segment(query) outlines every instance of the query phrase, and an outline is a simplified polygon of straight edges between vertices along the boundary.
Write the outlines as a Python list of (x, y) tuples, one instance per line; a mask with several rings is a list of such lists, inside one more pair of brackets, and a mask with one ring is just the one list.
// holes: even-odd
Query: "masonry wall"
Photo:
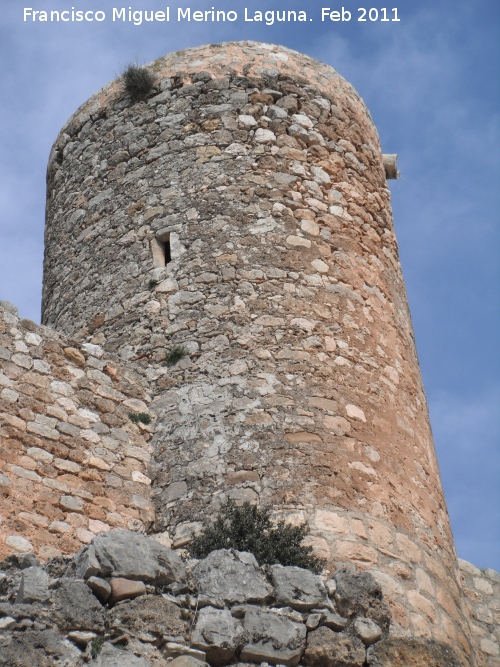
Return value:
[(477, 649), (478, 663), (479, 667), (498, 667), (500, 663), (500, 574), (490, 568), (481, 569), (466, 561), (459, 559), (459, 564), (465, 602), (471, 621), (471, 630), (473, 641)]
[(150, 457), (152, 426), (133, 425), (128, 416), (130, 412), (147, 411), (148, 394), (143, 379), (130, 369), (125, 369), (105, 355), (101, 347), (69, 340), (52, 330), (18, 317), (16, 308), (5, 302), (0, 302), (0, 559), (11, 553), (33, 551), (43, 559), (58, 555), (72, 553), (99, 533), (119, 526), (145, 532), (153, 520), (148, 466)]

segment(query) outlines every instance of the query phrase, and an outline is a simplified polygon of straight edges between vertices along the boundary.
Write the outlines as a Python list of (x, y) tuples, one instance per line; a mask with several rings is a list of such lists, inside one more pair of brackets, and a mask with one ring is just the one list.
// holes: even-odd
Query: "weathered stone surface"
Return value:
[(354, 633), (367, 647), (380, 639), (382, 635), (382, 631), (380, 627), (370, 619), (360, 617), (355, 620), (353, 626)]
[(209, 664), (203, 661), (200, 661), (190, 656), (179, 656), (172, 661), (168, 663), (168, 667), (210, 667)]
[(15, 633), (0, 637), (0, 667), (55, 667), (79, 667), (83, 664), (80, 651), (70, 642), (64, 640), (52, 630), (36, 630), (28, 629), (23, 632)]
[(163, 649), (164, 654), (169, 658), (175, 658), (181, 656), (189, 657), (204, 663), (206, 656), (205, 652), (191, 646), (189, 646), (184, 643), (175, 642), (171, 641), (167, 641)]
[(77, 349), (72, 347), (65, 347), (64, 350), (64, 355), (77, 366), (82, 367), (85, 365), (85, 358), (83, 354)]
[(68, 638), (74, 643), (78, 646), (84, 649), (86, 648), (87, 644), (97, 637), (96, 633), (88, 631), (87, 632), (83, 631), (73, 631), (68, 633)]
[(338, 614), (330, 612), (323, 612), (323, 618), (321, 624), (331, 629), (336, 631), (340, 631), (344, 630), (349, 620), (343, 617)]
[(26, 568), (23, 572), (19, 589), (16, 599), (16, 603), (23, 603), (28, 604), (34, 602), (45, 602), (49, 596), (49, 576), (40, 566)]
[(115, 648), (111, 643), (105, 642), (103, 647), (96, 660), (89, 663), (94, 667), (151, 667), (150, 663), (143, 658), (136, 656), (128, 650)]
[(199, 612), (196, 624), (191, 637), (191, 642), (193, 646), (205, 652), (210, 664), (217, 667), (228, 664), (235, 655), (236, 651), (244, 642), (243, 627), (231, 614), (230, 610), (221, 610), (210, 607), (206, 607)]
[(279, 604), (291, 607), (300, 611), (307, 611), (315, 608), (319, 608), (330, 604), (328, 600), (325, 587), (320, 577), (307, 570), (301, 568), (289, 566), (274, 565), (270, 567), (271, 576), (271, 580), (274, 586), (277, 600)]
[(15, 619), (16, 624), (26, 622), (27, 619), (48, 625), (54, 625), (51, 621), (52, 617), (52, 610), (48, 605), (12, 603), (0, 603), (0, 618), (5, 618), (9, 617)]
[(459, 660), (453, 649), (449, 646), (433, 640), (410, 638), (389, 638), (381, 641), (368, 649), (368, 667), (465, 667), (465, 663)]
[(87, 585), (102, 604), (106, 603), (111, 594), (111, 586), (109, 582), (105, 580), (95, 576), (91, 576), (86, 581)]
[(370, 618), (384, 631), (388, 631), (392, 616), (388, 605), (383, 601), (381, 588), (372, 575), (366, 572), (358, 573), (339, 571), (335, 576), (337, 586), (335, 594), (335, 598), (339, 612), (347, 617), (358, 616)]
[(70, 575), (74, 572), (77, 577), (84, 579), (98, 575), (101, 571), (101, 566), (96, 557), (94, 545), (91, 543), (90, 545), (82, 547), (75, 556), (73, 560), (68, 567), (68, 575)]
[(337, 585), (335, 580), (336, 579), (333, 578), (329, 579), (325, 582), (325, 586), (327, 590), (329, 596), (333, 598), (334, 597)]
[(291, 666), (298, 665), (305, 645), (306, 631), (305, 625), (291, 620), (284, 615), (262, 610), (255, 607), (247, 607), (243, 625), (244, 630), (251, 637), (251, 641), (244, 646), (240, 655), (241, 661), (259, 662), (265, 661), (272, 665), (280, 665)]
[(16, 624), (16, 620), (9, 616), (7, 616), (0, 619), (0, 630), (8, 630), (13, 628)]
[(111, 593), (107, 603), (111, 606), (115, 605), (118, 602), (128, 599), (135, 599), (135, 598), (145, 594), (146, 590), (145, 584), (141, 581), (135, 581), (122, 578), (114, 578), (110, 580)]
[(101, 605), (91, 591), (83, 581), (74, 581), (67, 579), (63, 579), (59, 581), (59, 586), (55, 589), (53, 599), (54, 608), (52, 613), (55, 622), (60, 629), (65, 631), (80, 630), (101, 630), (104, 626), (104, 613)]
[(319, 613), (313, 613), (315, 614), (310, 614), (307, 618), (306, 623), (306, 627), (308, 631), (313, 630), (315, 630), (319, 625), (322, 619), (323, 614)]
[(247, 603), (261, 603), (270, 599), (272, 595), (272, 588), (260, 570), (254, 556), (250, 553), (225, 550), (219, 550), (213, 552), (193, 568), (193, 574), (201, 604), (211, 604), (215, 606), (220, 606)]
[(145, 595), (126, 604), (117, 606), (112, 609), (109, 616), (109, 621), (114, 628), (136, 635), (145, 632), (160, 637), (164, 635), (181, 636), (186, 633), (188, 626), (186, 621), (182, 619), (180, 607), (164, 597), (156, 595)]
[(185, 576), (185, 570), (181, 560), (178, 555), (155, 540), (127, 530), (114, 530), (96, 536), (89, 547), (84, 547), (75, 558), (76, 576), (82, 576), (121, 577), (127, 579), (141, 581), (161, 586), (177, 581), (183, 580)]
[(39, 566), (40, 564), (35, 554), (31, 553), (14, 553), (7, 557), (6, 562), (9, 566), (22, 570), (33, 567)]
[(10, 535), (5, 539), (5, 543), (17, 551), (26, 553), (32, 551), (33, 547), (30, 541), (23, 537), (18, 535)]
[(309, 633), (307, 639), (307, 644), (303, 659), (304, 664), (310, 667), (363, 667), (365, 659), (365, 648), (362, 642), (356, 638), (344, 633), (336, 633), (325, 627), (320, 627), (319, 629)]

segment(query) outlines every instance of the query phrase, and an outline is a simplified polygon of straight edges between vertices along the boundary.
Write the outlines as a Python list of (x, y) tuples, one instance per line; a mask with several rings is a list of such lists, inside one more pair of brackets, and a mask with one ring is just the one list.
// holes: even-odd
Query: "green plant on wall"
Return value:
[(138, 423), (140, 422), (146, 424), (150, 424), (152, 420), (151, 416), (147, 413), (141, 413), (143, 412), (139, 413), (129, 413), (128, 416), (130, 420), (134, 423)]
[(247, 502), (239, 507), (229, 498), (222, 506), (218, 514), (212, 522), (205, 522), (203, 532), (193, 540), (189, 548), (191, 555), (196, 558), (203, 558), (216, 549), (231, 548), (252, 553), (260, 565), (267, 564), (280, 564), (286, 566), (296, 566), (320, 573), (326, 562), (314, 555), (312, 547), (301, 544), (308, 533), (308, 524), (293, 526), (283, 520), (273, 523), (270, 517), (270, 508), (260, 508)]
[(91, 655), (92, 659), (97, 659), (103, 647), (104, 641), (102, 637), (98, 636), (92, 639), (91, 646)]
[(134, 100), (144, 99), (154, 88), (154, 77), (146, 68), (138, 67), (132, 64), (129, 64), (122, 75), (123, 83), (126, 90)]
[(182, 345), (175, 345), (166, 353), (165, 360), (165, 364), (170, 367), (175, 365), (179, 361), (188, 354), (187, 349)]

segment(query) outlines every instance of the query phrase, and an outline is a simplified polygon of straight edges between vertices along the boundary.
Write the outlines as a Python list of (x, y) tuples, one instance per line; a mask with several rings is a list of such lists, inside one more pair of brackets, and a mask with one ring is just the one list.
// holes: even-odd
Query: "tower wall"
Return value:
[[(440, 481), (400, 266), (378, 136), (366, 108), (352, 87), (328, 66), (284, 48), (248, 42), (208, 46), (169, 55), (150, 65), (159, 89), (145, 101), (133, 102), (117, 80), (102, 90), (73, 116), (55, 143), (49, 163), (43, 321), (64, 333), (87, 338), (135, 364), (149, 381), (157, 420), (153, 439), (156, 530), (169, 532), (180, 546), (225, 497), (272, 505), (278, 515), (310, 523), (315, 550), (332, 564), (349, 562), (375, 573), (391, 603), (396, 626), (402, 634), (430, 636), (447, 641), (469, 655), (468, 626), (462, 611), (456, 558)], [(172, 367), (164, 365), (165, 355), (174, 345), (183, 346), (189, 354)], [(167, 247), (172, 260), (163, 265)]]
[(125, 368), (105, 354), (100, 346), (67, 339), (55, 331), (18, 317), (15, 307), (2, 301), (0, 309), (0, 560), (13, 553), (33, 551), (42, 559), (73, 553), (99, 533), (116, 528), (145, 531), (153, 519), (149, 473), (151, 426), (131, 423), (128, 414), (145, 410), (150, 399), (144, 379), (130, 368)]

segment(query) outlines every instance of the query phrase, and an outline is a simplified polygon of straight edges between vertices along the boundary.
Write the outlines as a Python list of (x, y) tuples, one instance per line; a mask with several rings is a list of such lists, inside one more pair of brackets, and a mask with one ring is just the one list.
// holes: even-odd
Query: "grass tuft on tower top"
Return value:
[(146, 68), (138, 67), (132, 64), (129, 64), (122, 75), (123, 83), (126, 90), (134, 100), (140, 100), (145, 98), (152, 90), (154, 86), (154, 77)]

